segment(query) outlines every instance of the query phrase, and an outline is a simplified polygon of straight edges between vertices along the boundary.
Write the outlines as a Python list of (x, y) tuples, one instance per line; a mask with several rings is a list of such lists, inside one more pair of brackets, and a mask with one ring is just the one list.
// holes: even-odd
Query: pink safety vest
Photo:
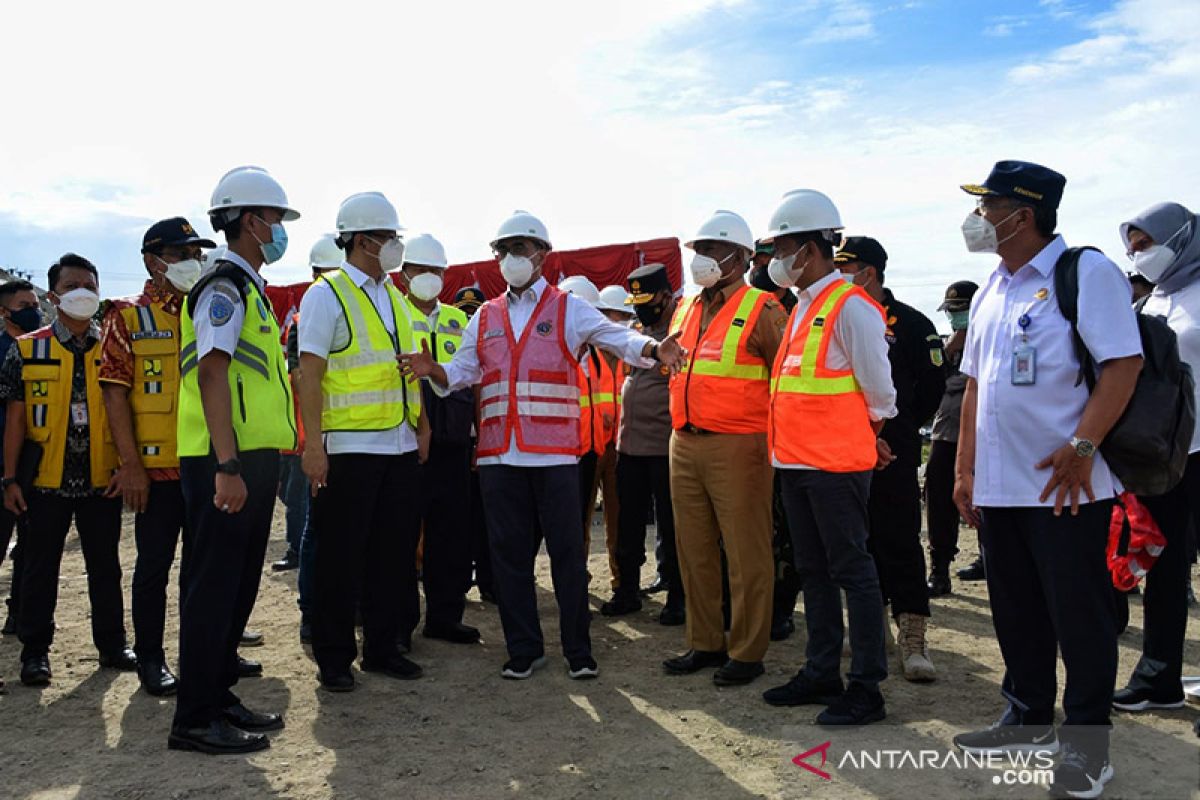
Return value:
[(530, 453), (578, 455), (580, 443), (580, 410), (577, 380), (578, 360), (569, 352), (565, 338), (566, 295), (554, 287), (547, 286), (518, 342), (514, 336), (504, 295), (490, 300), (480, 310), (477, 350), (481, 373), (477, 455), (482, 458), (506, 453), (514, 428), (518, 451)]

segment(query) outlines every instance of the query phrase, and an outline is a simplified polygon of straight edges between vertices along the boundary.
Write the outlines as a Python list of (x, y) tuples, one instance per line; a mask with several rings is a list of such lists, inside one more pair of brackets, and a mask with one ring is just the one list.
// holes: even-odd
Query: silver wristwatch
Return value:
[(1097, 447), (1092, 441), (1075, 436), (1070, 439), (1070, 445), (1074, 448), (1077, 455), (1081, 458), (1090, 458), (1095, 454)]

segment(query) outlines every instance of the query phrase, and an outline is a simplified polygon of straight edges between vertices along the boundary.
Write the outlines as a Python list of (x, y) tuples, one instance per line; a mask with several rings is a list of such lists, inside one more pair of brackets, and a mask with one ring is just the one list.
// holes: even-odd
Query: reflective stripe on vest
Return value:
[(882, 309), (860, 288), (837, 280), (821, 291), (795, 326), (789, 325), (788, 335), (778, 351), (772, 374), (768, 434), (768, 446), (773, 458), (783, 465), (800, 465), (824, 471), (841, 473), (867, 471), (873, 468), (877, 458), (874, 432), (871, 425), (865, 397), (851, 370), (831, 370), (826, 365), (834, 325), (846, 303), (855, 296), (863, 298), (883, 313)]
[(421, 393), (416, 378), (402, 378), (395, 359), (398, 352), (411, 352), (413, 347), (412, 327), (404, 298), (389, 280), (383, 283), (391, 304), (395, 333), (390, 333), (372, 299), (342, 269), (321, 277), (332, 290), (342, 309), (350, 332), (350, 340), (342, 350), (329, 353), (322, 388), (323, 397), (322, 424), (323, 431), (354, 431), (387, 430), (408, 422), (415, 431), (419, 422), (421, 406)]
[(461, 344), (462, 337), (469, 320), (464, 312), (457, 308), (444, 304), (437, 305), (437, 321), (432, 330), (426, 314), (416, 307), (411, 298), (406, 296), (405, 301), (410, 311), (415, 350), (420, 350), (423, 342), (427, 343), (428, 348), (438, 363), (445, 364), (450, 362)]
[(133, 362), (133, 373), (129, 396), (136, 443), (144, 468), (171, 469), (179, 466), (176, 442), (178, 402), (180, 387), (179, 330), (179, 316), (167, 313), (159, 301), (145, 305), (132, 305), (118, 309), (129, 333)]
[[(26, 438), (41, 444), (43, 451), (33, 486), (46, 489), (61, 488), (71, 412), (75, 362), (76, 355), (60, 343), (49, 326), (17, 339), (17, 345), (23, 360), (21, 377), (24, 387)], [(90, 481), (93, 488), (105, 488), (119, 460), (108, 423), (99, 381), (100, 345), (97, 341), (83, 356), (86, 380), (86, 401), (89, 437)]]

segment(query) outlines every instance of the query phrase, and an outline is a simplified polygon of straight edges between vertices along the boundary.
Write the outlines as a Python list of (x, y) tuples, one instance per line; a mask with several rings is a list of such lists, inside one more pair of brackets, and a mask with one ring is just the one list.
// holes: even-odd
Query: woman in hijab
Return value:
[[(1200, 424), (1193, 435), (1186, 471), (1180, 484), (1163, 496), (1140, 497), (1168, 541), (1145, 581), (1143, 650), (1141, 657), (1126, 687), (1115, 692), (1113, 706), (1126, 712), (1184, 706), (1181, 676), (1190, 574), (1187, 540), (1190, 521), (1200, 522)], [(1200, 377), (1200, 236), (1195, 213), (1176, 203), (1161, 203), (1151, 207), (1120, 226), (1120, 232), (1136, 271), (1156, 286), (1140, 308), (1141, 313), (1163, 317), (1176, 334), (1181, 359)]]

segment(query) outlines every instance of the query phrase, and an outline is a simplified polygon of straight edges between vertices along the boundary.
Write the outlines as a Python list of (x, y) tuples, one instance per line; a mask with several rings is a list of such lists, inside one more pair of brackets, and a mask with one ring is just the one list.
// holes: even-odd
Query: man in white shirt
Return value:
[(1065, 178), (1053, 170), (1027, 162), (1001, 161), (983, 184), (962, 187), (980, 199), (962, 227), (968, 250), (999, 254), (1001, 261), (974, 298), (961, 370), (969, 378), (964, 392), (954, 499), (967, 522), (980, 528), (993, 620), (1006, 668), (1002, 692), (1010, 705), (997, 726), (954, 737), (959, 748), (971, 753), (1041, 750), (1055, 752), (1060, 746), (1053, 727), (1056, 696), (1056, 652), (1061, 651), (1066, 673), (1062, 743), (1064, 756), (1050, 791), (1058, 796), (1096, 797), (1113, 774), (1108, 759), (1109, 712), (1118, 661), (1112, 590), (1105, 553), (1113, 497), (1121, 488), (1097, 448), (1127, 405), (1141, 367), (1141, 345), (1126, 277), (1098, 251), (1083, 251), (1079, 262), (1078, 334), (1100, 368), (1093, 393), (1080, 381), (1071, 325), (1062, 315), (1054, 288), (1054, 270), (1067, 245), (1054, 231)]
[(307, 436), (301, 464), (312, 485), (312, 525), (319, 532), (315, 557), (315, 595), (312, 640), (321, 685), (334, 692), (352, 691), (356, 684), (350, 668), (357, 653), (354, 612), (361, 601), (363, 628), (362, 670), (402, 679), (420, 678), (423, 669), (403, 656), (399, 646), (401, 600), (416, 589), (415, 555), (419, 524), (420, 460), (427, 451), (428, 437), (418, 384), (401, 378), (395, 365), (396, 354), (412, 349), (413, 335), (405, 301), (386, 273), (402, 264), (404, 247), (397, 235), (401, 228), (394, 208), (381, 193), (367, 191), (345, 199), (338, 213), (338, 242), (347, 255), (341, 269), (318, 279), (303, 296), (299, 315), (300, 405)]
[(591, 652), (586, 565), (578, 486), (580, 411), (577, 379), (578, 357), (588, 343), (605, 348), (638, 367), (649, 367), (656, 360), (671, 368), (678, 366), (683, 352), (673, 337), (661, 343), (612, 322), (581, 299), (550, 286), (541, 274), (551, 246), (545, 225), (530, 213), (518, 211), (502, 224), (491, 245), (510, 291), (487, 302), (470, 320), (453, 360), (439, 366), (427, 349), (398, 357), (404, 373), (431, 378), (440, 393), (480, 384), (477, 459), (489, 534), (496, 591), (509, 657), (500, 674), (507, 679), (525, 679), (545, 663), (544, 646), (537, 610), (534, 574), (538, 522), (546, 543), (560, 616), (562, 643), (571, 679), (595, 678), (599, 670)]

